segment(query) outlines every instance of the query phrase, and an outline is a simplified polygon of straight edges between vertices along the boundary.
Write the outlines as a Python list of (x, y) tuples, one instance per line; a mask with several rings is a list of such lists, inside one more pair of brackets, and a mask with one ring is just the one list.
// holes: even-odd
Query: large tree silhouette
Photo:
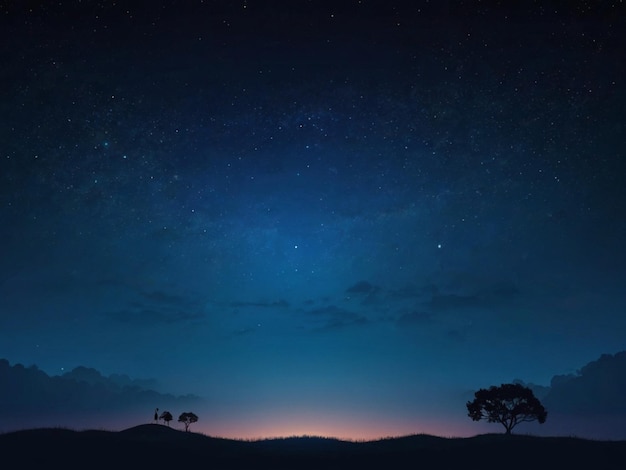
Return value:
[(499, 423), (504, 426), (507, 434), (511, 434), (512, 429), (518, 424), (522, 422), (538, 421), (540, 423), (544, 423), (547, 417), (547, 412), (543, 406), (530, 389), (520, 384), (503, 384), (499, 386), (492, 386), (488, 389), (481, 389), (475, 392), (475, 400), (466, 403), (468, 415), (472, 420), (477, 421), (484, 419), (491, 423)]
[(178, 421), (184, 423), (186, 433), (188, 430), (190, 425), (198, 421), (198, 416), (191, 412), (184, 412), (179, 416)]

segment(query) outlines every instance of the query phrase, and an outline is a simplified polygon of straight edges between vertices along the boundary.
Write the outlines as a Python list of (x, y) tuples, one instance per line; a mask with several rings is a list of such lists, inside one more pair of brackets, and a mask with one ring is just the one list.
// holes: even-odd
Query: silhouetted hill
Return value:
[(24, 430), (0, 435), (0, 449), (4, 462), (21, 462), (20, 467), (31, 468), (47, 467), (54, 463), (65, 469), (92, 468), (144, 468), (159, 469), (183, 467), (221, 469), (324, 469), (417, 468), (544, 469), (565, 468), (626, 469), (626, 441), (598, 441), (562, 437), (508, 436), (500, 434), (482, 435), (470, 438), (442, 438), (426, 435), (419, 435), (365, 442), (352, 442), (316, 437), (298, 437), (252, 441), (244, 441), (215, 438), (191, 432), (187, 433), (161, 425), (150, 424), (130, 428), (120, 432), (100, 431), (75, 431), (57, 428)]

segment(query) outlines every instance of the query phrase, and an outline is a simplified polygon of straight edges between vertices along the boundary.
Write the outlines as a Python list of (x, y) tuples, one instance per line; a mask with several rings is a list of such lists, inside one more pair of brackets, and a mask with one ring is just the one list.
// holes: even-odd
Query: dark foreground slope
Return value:
[(484, 435), (471, 438), (448, 439), (422, 435), (368, 442), (348, 442), (331, 439), (303, 437), (250, 442), (212, 438), (194, 433), (187, 433), (158, 425), (143, 425), (120, 432), (94, 431), (74, 431), (62, 429), (39, 429), (22, 431), (0, 435), (0, 453), (3, 463), (17, 462), (21, 468), (39, 468), (53, 466), (66, 469), (82, 468), (149, 468), (154, 469), (183, 467), (202, 469), (375, 469), (428, 468), (527, 469), (584, 468), (622, 470), (626, 468), (626, 441), (594, 441), (571, 438), (553, 438), (522, 436)]

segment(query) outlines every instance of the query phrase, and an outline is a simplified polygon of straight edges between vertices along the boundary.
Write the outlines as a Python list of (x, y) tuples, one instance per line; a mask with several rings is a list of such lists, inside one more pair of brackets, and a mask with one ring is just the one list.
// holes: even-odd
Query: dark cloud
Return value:
[(449, 329), (447, 332), (447, 338), (453, 341), (459, 342), (463, 342), (466, 341), (467, 337), (468, 327), (464, 328), (459, 328)]
[(318, 325), (315, 329), (327, 330), (357, 325), (363, 325), (368, 323), (368, 319), (364, 316), (348, 310), (332, 305), (331, 305), (326, 307), (310, 310), (306, 312), (307, 315), (316, 319)]
[(346, 289), (346, 292), (352, 294), (373, 294), (379, 291), (380, 289), (379, 287), (374, 285), (367, 281), (362, 280), (356, 283)]
[[(391, 305), (395, 303), (415, 306), (415, 312), (401, 314), (398, 318), (398, 322), (408, 323), (417, 322), (423, 323), (426, 321), (435, 322), (439, 313), (461, 311), (467, 309), (481, 309), (495, 305), (494, 299), (495, 289), (488, 288), (478, 289), (476, 285), (450, 287), (449, 283), (442, 281), (438, 284), (432, 283), (426, 283), (422, 285), (408, 285), (395, 289), (389, 289), (384, 298), (385, 302)], [(451, 332), (452, 336), (456, 334)]]
[(244, 328), (241, 328), (234, 331), (230, 334), (231, 337), (246, 336), (250, 335), (254, 333), (259, 329), (257, 328), (248, 327)]
[(370, 306), (379, 305), (382, 301), (380, 294), (383, 290), (378, 286), (374, 285), (367, 281), (359, 281), (346, 289), (346, 293), (359, 298), (360, 305), (365, 306)]
[(418, 311), (413, 311), (411, 312), (405, 313), (399, 316), (396, 321), (396, 325), (402, 327), (416, 325), (426, 325), (431, 324), (433, 320), (431, 314), (426, 312)]
[(169, 324), (201, 320), (205, 316), (198, 312), (186, 311), (173, 308), (156, 309), (150, 308), (146, 308), (140, 305), (136, 305), (132, 309), (120, 310), (106, 313), (106, 316), (120, 322), (140, 325), (160, 323), (165, 324)]
[(249, 307), (272, 308), (286, 308), (290, 306), (289, 302), (283, 299), (271, 302), (247, 302), (237, 301), (230, 304), (231, 307)]
[(127, 375), (123, 374), (113, 374), (107, 377), (103, 376), (97, 369), (79, 366), (68, 372), (60, 376), (65, 379), (88, 383), (93, 385), (100, 384), (108, 387), (119, 388), (127, 387), (141, 389), (157, 390), (158, 386), (157, 380), (153, 379), (133, 379)]
[(429, 294), (432, 292), (426, 287), (420, 287), (412, 285), (406, 285), (396, 289), (389, 289), (386, 297), (391, 300), (400, 300), (420, 298), (424, 297), (425, 294)]
[(512, 383), (517, 383), (527, 387), (531, 389), (536, 397), (542, 401), (543, 401), (545, 397), (550, 391), (550, 387), (536, 384), (532, 383), (526, 383), (520, 379), (515, 379)]
[(481, 290), (480, 293), (484, 298), (493, 299), (509, 299), (514, 298), (521, 294), (521, 292), (517, 286), (512, 282), (502, 280), (488, 286), (488, 287)]
[(548, 420), (539, 428), (538, 432), (566, 435), (588, 436), (598, 438), (626, 439), (626, 368), (626, 350), (615, 354), (604, 354), (600, 358), (585, 365), (575, 374), (555, 375), (552, 379), (549, 387), (526, 384), (542, 402), (548, 411)]
[(473, 295), (439, 294), (433, 296), (427, 304), (430, 309), (434, 311), (457, 310), (461, 309), (480, 308), (488, 306), (487, 302), (483, 299), (477, 296)]
[(465, 309), (474, 309), (491, 308), (496, 306), (503, 302), (509, 302), (518, 296), (520, 292), (514, 284), (505, 281), (501, 281), (485, 285), (476, 284), (468, 286), (458, 286), (457, 292), (448, 293), (444, 293), (445, 290), (430, 286), (431, 296), (427, 304), (433, 311), (439, 311)]
[(83, 423), (112, 422), (114, 417), (121, 423), (127, 422), (142, 414), (149, 419), (148, 412), (158, 406), (171, 408), (172, 411), (200, 405), (205, 400), (195, 395), (176, 396), (141, 387), (153, 381), (133, 380), (124, 375), (105, 377), (96, 370), (81, 366), (61, 376), (49, 376), (34, 365), (27, 367), (20, 364), (10, 365), (7, 359), (0, 359), (0, 401), (3, 406), (3, 418), (0, 422), (0, 431), (5, 423), (11, 423), (14, 428), (17, 422), (25, 427), (47, 427), (51, 426), (80, 427)]
[(183, 295), (164, 289), (147, 290), (127, 282), (106, 279), (98, 282), (98, 286), (107, 290), (99, 294), (113, 299), (113, 308), (103, 311), (103, 315), (115, 321), (136, 325), (155, 324), (169, 324), (199, 320), (204, 317), (201, 304), (196, 298)]
[(171, 294), (166, 292), (160, 291), (153, 291), (149, 292), (141, 292), (142, 297), (148, 301), (155, 303), (161, 304), (176, 305), (184, 305), (188, 303), (188, 300), (179, 295)]
[(583, 414), (592, 413), (618, 413), (626, 415), (626, 350), (613, 355), (605, 354), (598, 359), (589, 363), (580, 369), (577, 374), (553, 377), (550, 388), (544, 399), (546, 405), (556, 412)]

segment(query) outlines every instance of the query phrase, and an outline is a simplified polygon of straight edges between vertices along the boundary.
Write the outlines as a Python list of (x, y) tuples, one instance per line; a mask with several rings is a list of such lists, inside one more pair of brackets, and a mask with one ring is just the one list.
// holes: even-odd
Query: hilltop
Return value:
[(174, 468), (178, 466), (218, 469), (270, 468), (274, 470), (291, 468), (306, 469), (319, 469), (419, 468), (457, 468), (461, 466), (488, 469), (586, 467), (601, 469), (626, 469), (626, 441), (598, 441), (567, 437), (542, 437), (518, 435), (487, 434), (468, 438), (445, 438), (428, 435), (416, 435), (365, 442), (355, 442), (319, 437), (295, 437), (248, 441), (217, 438), (173, 429), (162, 425), (150, 424), (137, 426), (117, 432), (99, 430), (77, 431), (59, 428), (46, 428), (17, 431), (0, 435), (0, 450), (5, 461), (23, 462), (27, 468), (37, 468), (55, 463), (67, 469), (78, 468)]

